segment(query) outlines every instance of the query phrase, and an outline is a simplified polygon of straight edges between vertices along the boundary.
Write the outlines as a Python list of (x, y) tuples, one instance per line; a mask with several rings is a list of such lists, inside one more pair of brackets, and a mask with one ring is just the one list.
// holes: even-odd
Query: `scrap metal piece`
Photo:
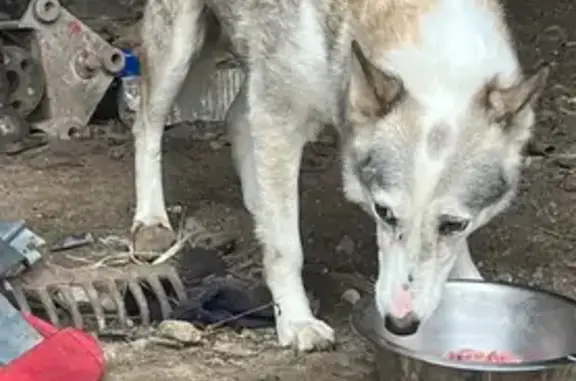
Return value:
[(35, 128), (44, 131), (47, 135), (68, 139), (83, 132), (98, 104), (105, 94), (114, 77), (124, 67), (124, 57), (121, 51), (111, 45), (66, 9), (56, 0), (32, 0), (20, 20), (0, 21), (0, 31), (13, 35), (26, 42), (35, 58), (41, 62), (45, 84), (45, 97), (29, 118)]
[(10, 90), (8, 97), (8, 102), (16, 111), (21, 118), (27, 118), (39, 105), (45, 93), (45, 84), (40, 63), (33, 57), (31, 53), (19, 46), (8, 44), (4, 46), (4, 55), (6, 76)]
[(0, 38), (0, 108), (7, 106), (10, 93), (10, 82), (9, 84), (6, 68), (6, 61), (7, 61), (5, 53), (4, 42)]
[(31, 266), (39, 260), (42, 255), (40, 251), (42, 246), (46, 243), (42, 238), (26, 228), (24, 222), (14, 222), (0, 221), (0, 274), (5, 274), (11, 271), (17, 272), (23, 267), (27, 267)]
[(6, 20), (15, 19), (19, 19), (23, 14), (27, 8), (31, 0), (2, 0), (2, 6), (0, 9), (0, 20), (4, 19)]
[(22, 150), (22, 142), (30, 131), (30, 126), (19, 116), (17, 111), (12, 105), (11, 94), (20, 86), (18, 74), (14, 72), (14, 65), (9, 48), (4, 46), (4, 42), (0, 36), (0, 153), (13, 153)]
[(94, 243), (94, 236), (90, 233), (80, 233), (82, 234), (69, 235), (64, 237), (51, 247), (50, 251), (54, 252), (67, 250), (84, 246)]
[(0, 364), (8, 364), (13, 360), (19, 357), (43, 341), (43, 337), (31, 326), (26, 321), (19, 311), (0, 293)]
[(0, 109), (0, 153), (9, 154), (15, 154), (24, 150), (28, 147), (24, 143), (26, 138), (30, 132), (30, 125), (18, 115), (17, 111), (12, 107), (8, 105)]
[[(184, 288), (175, 269), (170, 264), (159, 265), (130, 265), (120, 269), (111, 267), (89, 268), (64, 268), (45, 265), (32, 268), (17, 278), (8, 278), (6, 290), (11, 293), (19, 308), (29, 310), (33, 300), (40, 303), (42, 307), (38, 312), (47, 316), (51, 323), (57, 327), (70, 326), (91, 330), (99, 334), (126, 332), (133, 327), (129, 322), (136, 322), (143, 326), (149, 326), (152, 322), (152, 316), (147, 298), (151, 293), (160, 306), (162, 318), (167, 318), (172, 310), (171, 302), (178, 304), (184, 300), (185, 294)], [(130, 293), (139, 311), (128, 311), (126, 304), (126, 293)], [(80, 290), (83, 295), (79, 295), (72, 290)]]

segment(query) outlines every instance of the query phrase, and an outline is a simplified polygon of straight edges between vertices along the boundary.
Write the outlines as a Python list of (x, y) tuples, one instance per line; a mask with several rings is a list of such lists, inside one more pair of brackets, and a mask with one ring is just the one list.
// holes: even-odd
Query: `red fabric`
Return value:
[(102, 351), (97, 340), (81, 330), (70, 328), (59, 330), (48, 323), (29, 314), (24, 314), (25, 319), (46, 339), (38, 345), (10, 363), (6, 367), (0, 368), (0, 381), (99, 381), (104, 373), (104, 360)]

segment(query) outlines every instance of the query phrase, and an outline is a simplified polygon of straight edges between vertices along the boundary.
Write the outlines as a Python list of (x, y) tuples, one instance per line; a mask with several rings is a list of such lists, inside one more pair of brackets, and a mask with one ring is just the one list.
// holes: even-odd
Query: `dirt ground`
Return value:
[[(132, 342), (107, 342), (103, 344), (109, 355), (109, 380), (133, 381), (147, 379), (179, 381), (206, 380), (374, 380), (370, 348), (349, 330), (347, 316), (350, 308), (339, 299), (341, 292), (348, 287), (331, 274), (347, 274), (367, 280), (374, 276), (376, 259), (372, 222), (354, 206), (344, 201), (340, 189), (339, 165), (335, 157), (335, 140), (328, 136), (308, 151), (306, 161), (314, 162), (319, 154), (333, 163), (325, 172), (302, 174), (302, 232), (309, 269), (327, 269), (322, 276), (312, 275), (311, 287), (320, 298), (323, 316), (337, 329), (339, 344), (334, 352), (301, 355), (277, 348), (271, 331), (237, 333), (224, 331), (211, 337), (202, 345), (187, 349), (170, 349), (143, 339)], [(571, 27), (576, 17), (576, 5), (569, 1), (509, 0), (508, 9), (521, 58), (527, 70), (543, 60), (554, 63), (553, 74), (541, 103), (530, 165), (526, 170), (518, 198), (510, 209), (471, 238), (472, 253), (488, 278), (521, 282), (550, 288), (570, 296), (576, 297), (576, 217), (576, 118), (576, 29)], [(30, 228), (51, 242), (66, 234), (88, 232), (101, 236), (110, 234), (127, 235), (133, 208), (133, 177), (132, 146), (126, 136), (108, 136), (84, 141), (54, 142), (48, 147), (13, 157), (0, 157), (0, 213), (5, 220), (24, 219)], [(184, 206), (187, 214), (197, 216), (208, 225), (220, 226), (239, 241), (236, 251), (227, 260), (241, 272), (253, 272), (259, 257), (252, 237), (250, 219), (242, 206), (239, 184), (231, 165), (229, 148), (223, 138), (206, 139), (184, 127), (177, 127), (166, 134), (164, 168), (168, 202), (172, 206)]]

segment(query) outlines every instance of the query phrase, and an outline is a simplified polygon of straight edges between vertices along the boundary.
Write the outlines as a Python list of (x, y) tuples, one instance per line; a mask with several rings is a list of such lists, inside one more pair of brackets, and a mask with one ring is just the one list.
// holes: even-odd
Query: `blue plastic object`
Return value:
[(120, 79), (121, 78), (139, 76), (140, 74), (140, 63), (137, 56), (132, 53), (131, 51), (127, 50), (122, 50), (125, 57), (125, 63), (124, 67), (119, 74)]

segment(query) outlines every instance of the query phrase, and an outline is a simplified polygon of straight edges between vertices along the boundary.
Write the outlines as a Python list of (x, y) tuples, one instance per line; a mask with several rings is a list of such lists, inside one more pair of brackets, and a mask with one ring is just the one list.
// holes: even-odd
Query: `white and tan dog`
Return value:
[(233, 140), (233, 154), (240, 174), (245, 205), (254, 217), (256, 233), (262, 244), (266, 280), (276, 304), (277, 332), (280, 344), (306, 350), (325, 347), (334, 341), (333, 329), (312, 315), (301, 278), (303, 254), (299, 231), (298, 178), (303, 145), (325, 124), (334, 124), (341, 133), (344, 188), (347, 198), (363, 207), (376, 220), (379, 270), (375, 293), (378, 310), (398, 326), (413, 325), (429, 317), (437, 306), (447, 277), (482, 278), (469, 255), (466, 238), (504, 209), (514, 195), (523, 162), (521, 150), (531, 135), (534, 118), (532, 105), (546, 82), (548, 67), (543, 67), (531, 76), (523, 76), (499, 3), (495, 0), (149, 0), (143, 22), (143, 82), (141, 106), (134, 126), (137, 206), (132, 227), (136, 243), (172, 231), (165, 209), (161, 169), (161, 140), (166, 116), (194, 59), (203, 45), (208, 12), (213, 12), (245, 67), (248, 78), (229, 113), (228, 122)]

